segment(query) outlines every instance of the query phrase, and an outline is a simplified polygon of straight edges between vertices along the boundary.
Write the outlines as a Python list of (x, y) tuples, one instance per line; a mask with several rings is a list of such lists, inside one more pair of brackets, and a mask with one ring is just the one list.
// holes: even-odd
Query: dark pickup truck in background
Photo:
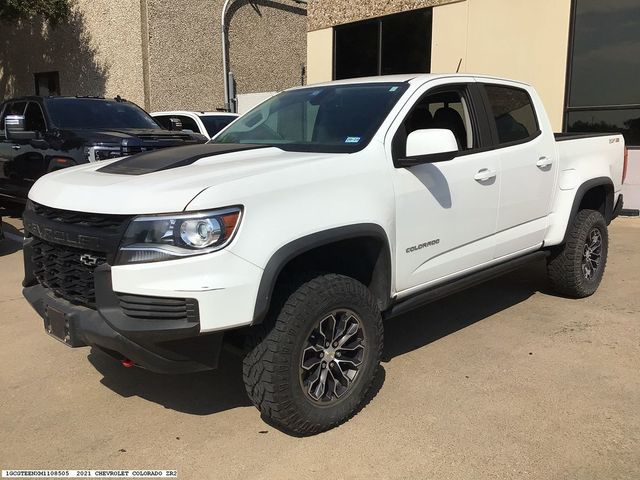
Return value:
[(124, 156), (160, 148), (202, 143), (206, 142), (207, 138), (199, 134), (181, 131), (173, 131), (162, 128), (143, 110), (135, 104), (119, 98), (111, 100), (97, 97), (47, 97), (32, 96), (8, 100), (0, 106), (0, 203), (25, 202), (29, 190), (35, 181), (43, 175), (58, 169), (89, 162)]

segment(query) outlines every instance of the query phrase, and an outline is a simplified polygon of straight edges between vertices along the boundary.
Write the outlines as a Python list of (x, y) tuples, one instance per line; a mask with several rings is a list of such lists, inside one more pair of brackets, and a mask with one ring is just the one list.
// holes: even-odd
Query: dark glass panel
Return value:
[(336, 27), (335, 34), (335, 79), (342, 79), (378, 75), (379, 21), (368, 22)]
[(592, 111), (570, 112), (568, 115), (567, 128), (569, 132), (623, 133), (627, 146), (640, 146), (640, 109), (622, 109), (618, 110)]
[(432, 11), (430, 10), (413, 11), (382, 18), (382, 74), (425, 73), (430, 72), (431, 52)]
[(640, 104), (640, 87), (637, 80), (640, 74), (640, 0), (576, 0), (576, 8), (573, 59), (569, 107), (632, 104)]

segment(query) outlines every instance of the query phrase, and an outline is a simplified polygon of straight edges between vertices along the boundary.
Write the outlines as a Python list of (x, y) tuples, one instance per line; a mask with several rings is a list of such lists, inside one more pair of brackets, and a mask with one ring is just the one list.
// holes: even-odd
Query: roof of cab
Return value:
[(528, 85), (526, 83), (511, 79), (494, 76), (469, 73), (453, 73), (433, 74), (418, 73), (414, 74), (402, 74), (362, 77), (345, 79), (319, 83), (305, 86), (300, 86), (292, 88), (291, 90), (303, 88), (324, 86), (333, 85), (347, 85), (371, 83), (399, 83), (403, 82), (414, 83), (423, 83), (427, 81), (443, 78), (481, 78), (489, 80), (496, 80)]

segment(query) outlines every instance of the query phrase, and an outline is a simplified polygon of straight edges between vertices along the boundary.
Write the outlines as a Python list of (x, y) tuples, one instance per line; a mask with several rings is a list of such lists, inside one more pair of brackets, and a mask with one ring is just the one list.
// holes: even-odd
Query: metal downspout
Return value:
[[(225, 101), (224, 106), (225, 110), (229, 111), (231, 104), (229, 85), (228, 51), (227, 46), (228, 41), (227, 34), (226, 15), (229, 4), (234, 0), (225, 0), (222, 8), (221, 17), (221, 32), (222, 54), (224, 90), (224, 97)], [(297, 3), (307, 4), (307, 0), (292, 0)]]

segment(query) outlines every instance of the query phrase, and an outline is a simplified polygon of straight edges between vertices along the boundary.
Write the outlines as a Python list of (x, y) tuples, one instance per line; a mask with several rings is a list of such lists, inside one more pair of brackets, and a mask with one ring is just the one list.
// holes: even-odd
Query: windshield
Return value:
[(69, 98), (54, 98), (47, 101), (48, 111), (54, 124), (59, 128), (73, 129), (118, 128), (162, 129), (144, 110), (133, 104), (122, 102), (97, 99)]
[(201, 115), (200, 118), (206, 129), (209, 136), (212, 137), (214, 136), (230, 123), (238, 117), (234, 115)]
[(243, 143), (272, 145), (289, 151), (334, 152), (354, 152), (360, 150), (366, 146), (392, 108), (407, 88), (408, 83), (370, 83), (366, 84), (336, 85), (298, 89), (284, 92), (271, 98), (244, 115), (221, 134), (211, 143)]

